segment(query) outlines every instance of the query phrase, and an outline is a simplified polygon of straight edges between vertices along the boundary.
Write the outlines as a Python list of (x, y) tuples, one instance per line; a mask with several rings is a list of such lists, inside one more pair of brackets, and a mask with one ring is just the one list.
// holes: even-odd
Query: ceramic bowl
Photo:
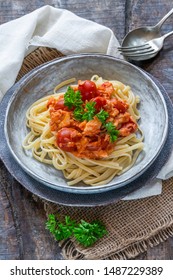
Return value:
[[(154, 82), (144, 71), (133, 65), (127, 62), (110, 56), (97, 54), (85, 54), (79, 55), (69, 56), (54, 60), (36, 68), (20, 80), (15, 87), (6, 111), (5, 124), (5, 134), (9, 149), (16, 160), (25, 172), (47, 187), (67, 192), (76, 193), (100, 193), (114, 189), (121, 188), (134, 180), (143, 174), (148, 169), (158, 156), (162, 149), (167, 137), (168, 127), (168, 115), (165, 101), (159, 88)], [(25, 113), (27, 109), (32, 103), (46, 95), (52, 94), (54, 87), (59, 83), (74, 76), (78, 80), (90, 79), (94, 73), (106, 79), (111, 80), (115, 79), (129, 85), (132, 89), (135, 95), (139, 95), (141, 101), (139, 109), (141, 117), (140, 126), (144, 134), (144, 149), (140, 154), (134, 166), (122, 175), (116, 177), (106, 185), (102, 186), (87, 186), (81, 183), (76, 186), (69, 186), (61, 171), (56, 170), (53, 166), (47, 165), (39, 162), (32, 157), (31, 152), (23, 150), (22, 145), (22, 141), (25, 137), (27, 133)]]

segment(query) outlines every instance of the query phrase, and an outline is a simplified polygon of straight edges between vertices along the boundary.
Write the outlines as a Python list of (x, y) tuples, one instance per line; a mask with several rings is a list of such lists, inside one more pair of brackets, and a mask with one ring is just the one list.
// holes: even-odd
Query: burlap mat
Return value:
[[(92, 207), (71, 207), (53, 204), (43, 200), (45, 210), (47, 215), (50, 213), (59, 213), (59, 215), (69, 215), (78, 221), (82, 219), (89, 221), (97, 219), (103, 222), (108, 230), (109, 234), (101, 239), (93, 246), (86, 249), (78, 244), (72, 239), (60, 243), (62, 250), (63, 257), (66, 259), (128, 259), (133, 258), (142, 252), (146, 251), (149, 246), (151, 247), (157, 245), (161, 242), (165, 241), (168, 237), (173, 235), (173, 178), (163, 182), (163, 191), (161, 195), (148, 198), (131, 201), (120, 201), (117, 203), (106, 206)], [(35, 67), (43, 63), (51, 60), (55, 58), (63, 56), (63, 54), (54, 49), (44, 48), (38, 48), (38, 49), (26, 57), (17, 78), (18, 81), (23, 75), (27, 73)]]

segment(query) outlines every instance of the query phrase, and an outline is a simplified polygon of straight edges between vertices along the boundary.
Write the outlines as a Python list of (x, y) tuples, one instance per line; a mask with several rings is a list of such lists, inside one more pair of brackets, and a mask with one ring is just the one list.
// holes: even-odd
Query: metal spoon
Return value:
[[(161, 27), (166, 20), (167, 19), (173, 14), (173, 9), (171, 9), (155, 26), (151, 27), (150, 26), (142, 27), (135, 29), (129, 32), (124, 38), (121, 46), (124, 47), (130, 47), (140, 45), (142, 45), (148, 41), (160, 37), (161, 35), (160, 31)], [(152, 54), (145, 59), (149, 59), (155, 56), (155, 54)], [(140, 57), (138, 57), (134, 59), (136, 60), (140, 60)]]

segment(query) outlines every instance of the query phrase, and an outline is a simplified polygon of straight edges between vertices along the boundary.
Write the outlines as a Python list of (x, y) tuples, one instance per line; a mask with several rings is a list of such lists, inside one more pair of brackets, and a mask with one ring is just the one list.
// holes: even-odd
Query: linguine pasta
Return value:
[[(65, 151), (58, 146), (56, 142), (56, 133), (52, 131), (50, 123), (51, 119), (50, 109), (47, 105), (51, 97), (52, 98), (57, 99), (64, 94), (63, 92), (57, 93), (60, 88), (66, 84), (70, 84), (74, 82), (74, 78), (69, 80), (64, 82), (56, 87), (53, 95), (44, 97), (33, 103), (26, 112), (27, 126), (29, 128), (29, 132), (23, 142), (23, 148), (27, 150), (31, 150), (34, 158), (43, 163), (52, 165), (57, 169), (62, 171), (69, 185), (75, 185), (81, 181), (90, 186), (104, 185), (108, 183), (116, 176), (120, 175), (125, 172), (133, 166), (143, 148), (143, 135), (137, 123), (140, 117), (137, 106), (140, 101), (138, 96), (135, 96), (130, 87), (116, 80), (109, 81), (113, 86), (114, 90), (113, 95), (116, 99), (125, 101), (128, 105), (128, 112), (132, 117), (138, 128), (133, 132), (126, 136), (119, 135), (111, 151), (107, 156), (98, 158), (85, 158), (81, 156), (76, 156), (76, 154), (71, 152)], [(94, 75), (91, 79), (96, 85), (98, 88), (106, 81), (99, 77)]]

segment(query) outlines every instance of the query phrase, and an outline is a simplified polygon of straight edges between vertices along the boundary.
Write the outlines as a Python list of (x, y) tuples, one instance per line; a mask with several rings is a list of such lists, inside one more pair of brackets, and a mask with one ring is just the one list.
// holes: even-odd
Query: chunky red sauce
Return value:
[[(79, 81), (77, 86), (71, 86), (75, 94), (78, 90), (80, 93), (81, 99), (78, 106), (76, 101), (72, 106), (66, 100), (65, 95), (60, 96), (56, 100), (53, 96), (48, 101), (47, 105), (49, 109), (51, 121), (50, 122), (51, 131), (56, 134), (56, 145), (63, 150), (71, 153), (80, 158), (98, 159), (107, 157), (113, 150), (116, 144), (115, 138), (111, 136), (111, 133), (118, 135), (117, 137), (124, 137), (136, 131), (137, 125), (128, 111), (129, 106), (126, 101), (121, 101), (115, 98), (113, 85), (109, 82), (105, 82), (101, 85), (97, 87), (94, 82), (88, 80), (84, 81)], [(82, 112), (82, 116), (80, 120), (75, 116), (75, 108), (77, 111), (79, 107)], [(102, 114), (106, 114), (106, 118), (103, 122), (98, 116)], [(92, 107), (91, 114), (88, 114), (88, 102)], [(87, 117), (85, 116), (87, 112)]]

